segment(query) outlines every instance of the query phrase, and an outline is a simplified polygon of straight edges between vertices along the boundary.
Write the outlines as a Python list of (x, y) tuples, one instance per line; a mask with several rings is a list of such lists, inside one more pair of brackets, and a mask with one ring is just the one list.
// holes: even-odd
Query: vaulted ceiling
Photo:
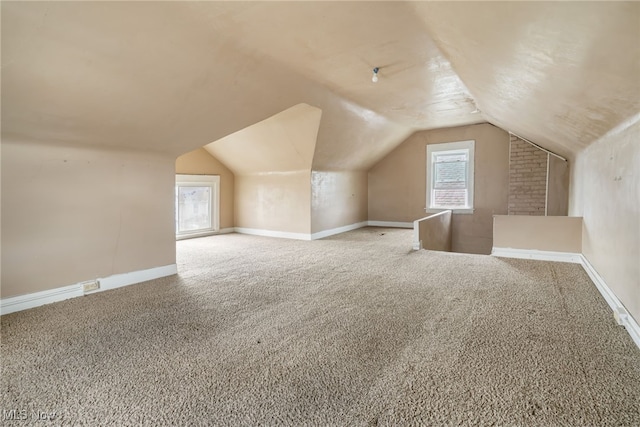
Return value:
[[(2, 134), (34, 139), (160, 151), (178, 155), (216, 141), (303, 103), (321, 111), (321, 118), (313, 150), (313, 169), (367, 169), (415, 131), (488, 121), (567, 156), (577, 152), (640, 110), (640, 3), (615, 2), (69, 2), (2, 2)], [(378, 83), (371, 82), (372, 68), (380, 67)], [(239, 145), (228, 152), (243, 155)], [(239, 138), (224, 139), (227, 146)]]

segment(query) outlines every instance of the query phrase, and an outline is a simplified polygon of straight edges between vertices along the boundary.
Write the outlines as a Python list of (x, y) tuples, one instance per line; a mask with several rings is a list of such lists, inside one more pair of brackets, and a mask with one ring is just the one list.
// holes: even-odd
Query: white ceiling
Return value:
[(474, 96), (487, 119), (497, 125), (566, 154), (571, 154), (585, 147), (625, 120), (640, 112), (640, 2), (464, 2), (417, 2), (412, 5), (436, 43)]
[[(217, 140), (303, 102), (323, 111), (312, 165), (316, 169), (367, 169), (414, 131), (489, 121), (567, 156), (577, 152), (626, 119), (640, 112), (640, 3), (613, 2), (231, 2), (42, 2), (2, 2), (2, 132), (27, 138), (160, 151), (178, 155)], [(380, 67), (379, 83), (371, 83), (372, 67)]]
[[(236, 8), (227, 4), (191, 3), (191, 7), (207, 26), (231, 39), (252, 55), (265, 55), (287, 68), (321, 84), (341, 96), (373, 110), (400, 124), (420, 129), (448, 126), (480, 121), (469, 114), (476, 109), (470, 94), (425, 30), (424, 25), (412, 9), (403, 4), (388, 2), (286, 2), (282, 3), (256, 2)], [(373, 67), (379, 67), (379, 82), (375, 86), (371, 80)], [(220, 8), (224, 10), (224, 19), (220, 15)]]

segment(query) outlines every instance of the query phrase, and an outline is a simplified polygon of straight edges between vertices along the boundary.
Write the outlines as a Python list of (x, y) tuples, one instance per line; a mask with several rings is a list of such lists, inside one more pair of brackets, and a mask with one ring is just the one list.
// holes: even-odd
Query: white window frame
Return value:
[[(175, 194), (176, 192), (175, 201), (176, 204), (175, 211), (178, 216), (177, 202), (177, 191), (178, 187), (209, 187), (211, 199), (210, 203), (211, 227), (206, 229), (202, 229), (191, 231), (181, 232), (179, 233), (176, 226), (176, 240), (197, 237), (201, 237), (214, 234), (219, 232), (219, 228), (220, 176), (214, 175), (192, 175), (176, 174)], [(176, 222), (179, 222), (176, 216)]]
[[(447, 143), (427, 144), (426, 175), (426, 206), (425, 211), (428, 213), (435, 213), (450, 210), (455, 214), (473, 214), (474, 210), (474, 186), (475, 140), (468, 140)], [(432, 154), (446, 152), (457, 152), (468, 152), (467, 174), (468, 186), (468, 191), (467, 206), (462, 208), (460, 207), (435, 207), (432, 205), (433, 183), (433, 175), (434, 171), (433, 162), (434, 156)]]

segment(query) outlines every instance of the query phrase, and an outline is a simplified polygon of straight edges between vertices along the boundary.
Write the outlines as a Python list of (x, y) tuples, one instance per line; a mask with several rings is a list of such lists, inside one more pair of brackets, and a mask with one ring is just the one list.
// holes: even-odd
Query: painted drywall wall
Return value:
[(310, 234), (311, 214), (310, 216), (311, 194), (310, 185), (311, 171), (301, 171), (276, 172), (246, 175), (235, 175), (234, 203), (235, 227), (291, 233), (299, 233)]
[(3, 298), (52, 289), (102, 277), (168, 265), (175, 264), (174, 204), (174, 156), (130, 151), (103, 149), (69, 145), (59, 145), (49, 141), (40, 143), (2, 137), (2, 278), (1, 297)]
[(473, 214), (454, 214), (452, 221), (452, 250), (456, 252), (487, 254), (491, 252), (493, 236), (493, 215), (507, 213), (509, 168), (509, 135), (505, 131), (489, 124), (482, 124), (414, 133), (397, 148), (368, 171), (368, 204), (369, 220), (411, 222), (425, 216), (426, 193), (426, 145), (430, 144), (468, 140), (475, 140), (475, 174), (474, 205), (475, 210)]
[(582, 251), (584, 255), (635, 319), (640, 321), (640, 143), (640, 114), (637, 114), (594, 143), (577, 155), (571, 177), (570, 215), (583, 215)]
[(311, 175), (311, 229), (313, 233), (329, 230), (362, 222), (367, 220), (368, 211), (367, 196), (367, 173), (362, 171), (348, 172), (344, 171), (334, 172), (313, 171)]
[(448, 210), (414, 221), (414, 234), (417, 230), (417, 246), (423, 249), (441, 251), (451, 251), (452, 235), (452, 211)]
[(178, 157), (175, 164), (175, 174), (216, 175), (220, 176), (220, 229), (231, 228), (234, 226), (233, 220), (234, 198), (234, 173), (222, 163), (203, 148), (199, 148), (183, 155)]
[(582, 217), (555, 216), (497, 215), (494, 218), (493, 243), (496, 248), (526, 249), (535, 250), (574, 253), (582, 253)]
[(546, 214), (549, 216), (564, 216), (568, 215), (569, 192), (570, 172), (570, 167), (569, 162), (552, 155), (548, 155), (548, 162), (547, 198)]

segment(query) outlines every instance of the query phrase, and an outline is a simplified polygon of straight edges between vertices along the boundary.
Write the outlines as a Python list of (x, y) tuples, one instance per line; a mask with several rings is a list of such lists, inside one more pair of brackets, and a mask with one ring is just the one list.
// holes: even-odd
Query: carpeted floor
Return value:
[(615, 324), (612, 313), (579, 265), (507, 259), (473, 255), (411, 250), (411, 230), (366, 228), (318, 241), (304, 242), (232, 234), (177, 242), (179, 275), (1, 317), (2, 395), (0, 406), (4, 416), (24, 413), (32, 424), (38, 413), (56, 413), (53, 424), (84, 425), (318, 425), (355, 426), (380, 425), (627, 426), (640, 425), (640, 352), (622, 327)]

